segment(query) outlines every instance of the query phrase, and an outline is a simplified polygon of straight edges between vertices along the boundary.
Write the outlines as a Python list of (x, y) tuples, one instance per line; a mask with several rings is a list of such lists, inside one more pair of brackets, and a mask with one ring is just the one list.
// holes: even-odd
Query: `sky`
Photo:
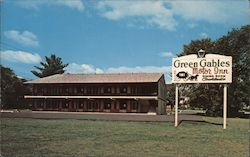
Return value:
[(142, 0), (135, 1), (129, 0), (19, 0), (0, 0), (1, 6), (1, 64), (14, 70), (17, 76), (27, 79), (37, 79), (30, 71), (35, 70), (34, 66), (40, 66), (40, 62), (47, 56), (54, 54), (62, 58), (63, 62), (70, 64), (65, 69), (67, 73), (115, 73), (148, 72), (156, 72), (164, 73), (166, 82), (170, 83), (169, 73), (171, 72), (171, 68), (172, 58), (183, 51), (183, 45), (189, 44), (193, 40), (208, 38), (215, 40), (226, 34), (234, 28), (240, 28), (241, 26), (249, 24), (249, 4), (248, 0), (167, 0), (160, 1)]

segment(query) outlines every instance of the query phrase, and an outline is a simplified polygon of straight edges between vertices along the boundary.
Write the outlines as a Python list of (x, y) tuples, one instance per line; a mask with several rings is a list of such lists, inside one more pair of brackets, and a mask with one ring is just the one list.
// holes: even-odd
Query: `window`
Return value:
[(91, 110), (93, 109), (93, 101), (88, 101), (87, 106), (88, 109)]
[(41, 101), (40, 105), (41, 103), (41, 107), (44, 107), (44, 103), (45, 105), (44, 101)]
[(61, 86), (59, 88), (59, 94), (63, 94), (63, 90)]
[(111, 102), (107, 101), (108, 102), (104, 102), (104, 109), (108, 110), (111, 109)]
[(136, 87), (132, 87), (131, 90), (131, 92), (132, 94), (136, 94)]
[(98, 87), (94, 87), (93, 90), (93, 94), (98, 94)]
[(39, 100), (35, 101), (34, 100), (34, 104), (35, 104), (37, 108), (42, 108), (43, 106), (43, 101)]
[(80, 105), (80, 108), (84, 108), (84, 104), (82, 102)]
[(68, 101), (62, 101), (62, 108), (68, 108), (69, 104), (68, 106)]
[(138, 108), (138, 103), (137, 102), (133, 102), (132, 105), (132, 110), (137, 110)]
[(46, 108), (52, 108), (52, 101), (51, 100), (47, 100), (46, 104)]
[(84, 87), (78, 87), (78, 93), (84, 93)]
[(55, 92), (53, 93), (56, 95), (60, 94), (59, 93), (59, 89), (56, 85), (56, 87), (54, 87)]
[(74, 94), (77, 94), (78, 93), (77, 88), (77, 87), (72, 88), (74, 89)]
[(99, 109), (98, 101), (97, 103), (95, 100), (94, 105), (94, 109), (97, 110)]
[(42, 90), (40, 86), (37, 86), (36, 89), (37, 89), (37, 93), (38, 95), (42, 94)]
[(37, 87), (34, 87), (33, 90), (33, 92), (36, 96), (37, 92)]
[(121, 87), (120, 89), (120, 93), (127, 93), (127, 87)]
[(64, 87), (64, 93), (67, 94), (68, 94), (68, 88), (66, 87)]
[(46, 87), (43, 87), (42, 90), (43, 94), (47, 94), (47, 90)]
[(69, 94), (72, 94), (73, 89), (71, 88), (73, 87), (69, 87)]
[(125, 101), (120, 101), (119, 108), (121, 110), (126, 110), (127, 108), (127, 102)]
[(85, 94), (92, 94), (91, 91), (91, 87), (87, 87), (87, 93)]
[(111, 87), (105, 87), (104, 89), (104, 93), (111, 93)]
[(83, 100), (79, 100), (79, 106), (78, 104), (79, 108), (83, 109), (84, 107), (85, 101)]

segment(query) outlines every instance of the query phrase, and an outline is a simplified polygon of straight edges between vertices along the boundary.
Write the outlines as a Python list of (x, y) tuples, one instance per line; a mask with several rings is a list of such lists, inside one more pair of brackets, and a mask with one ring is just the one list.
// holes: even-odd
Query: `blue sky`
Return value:
[(72, 73), (102, 73), (107, 72), (111, 73), (136, 72), (160, 72), (165, 73), (167, 82), (169, 82), (168, 74), (171, 70), (171, 62), (172, 58), (182, 51), (183, 45), (197, 39), (208, 38), (215, 40), (224, 35), (233, 28), (239, 28), (244, 25), (249, 24), (249, 2), (246, 0), (212, 0), (208, 1), (202, 0), (152, 1), (108, 0), (110, 1), (86, 0), (1, 0), (2, 13), (1, 40), (1, 64), (8, 67), (12, 68), (18, 76), (28, 79), (33, 79), (37, 78), (29, 71), (34, 70), (34, 65), (39, 66), (39, 62), (44, 60), (44, 56), (48, 56), (53, 53), (62, 58), (65, 63), (70, 63), (65, 72)]

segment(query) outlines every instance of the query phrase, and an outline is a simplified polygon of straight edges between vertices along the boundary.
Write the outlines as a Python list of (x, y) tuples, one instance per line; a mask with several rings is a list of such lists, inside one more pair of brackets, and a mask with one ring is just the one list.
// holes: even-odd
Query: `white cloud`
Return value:
[(174, 57), (175, 56), (174, 53), (170, 52), (162, 52), (161, 51), (160, 56), (165, 57)]
[(27, 31), (20, 32), (15, 30), (11, 30), (9, 31), (5, 31), (4, 33), (5, 37), (26, 46), (30, 46), (35, 47), (39, 46), (39, 43), (36, 35), (31, 32)]
[(22, 7), (24, 8), (39, 9), (40, 6), (44, 5), (51, 6), (51, 5), (58, 6), (64, 6), (68, 7), (72, 9), (77, 9), (79, 11), (83, 11), (84, 9), (84, 5), (82, 1), (80, 0), (23, 0), (21, 1), (17, 1), (17, 4)]
[(246, 20), (248, 16), (248, 6), (247, 8), (248, 2), (246, 1), (232, 1), (234, 0), (228, 1), (222, 0), (218, 1), (204, 0), (200, 1), (194, 0), (189, 0), (187, 1), (171, 1), (172, 9), (175, 15), (178, 15), (187, 20), (195, 20), (195, 21), (199, 20), (203, 20), (207, 21), (211, 23), (234, 23), (236, 19), (235, 18), (235, 17), (240, 18), (245, 17)]
[(167, 83), (171, 83), (171, 77), (169, 76), (170, 72), (171, 74), (172, 66), (143, 66), (129, 67), (125, 66), (115, 67), (110, 67), (106, 69), (104, 69), (98, 68), (90, 64), (84, 64), (70, 63), (65, 69), (67, 73), (81, 73), (85, 74), (92, 73), (130, 73), (164, 73), (165, 75), (165, 82)]
[(105, 72), (110, 73), (134, 73), (132, 72), (137, 73), (144, 73), (142, 72), (149, 73), (166, 73), (171, 71), (171, 67), (169, 66), (142, 66), (130, 67), (122, 66), (120, 67), (112, 67), (108, 68)]
[(164, 73), (165, 75), (166, 83), (171, 83), (171, 79), (169, 75), (172, 69), (172, 67), (170, 66), (143, 66), (129, 67), (125, 66), (115, 67), (110, 67), (106, 69), (97, 68), (92, 65), (88, 64), (84, 64), (70, 63), (65, 69), (67, 73)]
[(38, 63), (42, 60), (39, 54), (35, 53), (34, 54), (27, 52), (21, 51), (17, 51), (7, 50), (5, 51), (1, 51), (1, 59), (13, 62), (19, 62), (31, 64)]
[(103, 16), (108, 19), (113, 20), (118, 20), (130, 17), (134, 17), (136, 18), (140, 17), (140, 19), (135, 20), (136, 22), (141, 23), (145, 23), (148, 25), (154, 25), (164, 29), (171, 30), (175, 28), (177, 24), (173, 17), (172, 13), (169, 9), (164, 6), (164, 2), (162, 1), (101, 1), (97, 3), (97, 8), (101, 10)]
[(138, 73), (142, 72), (155, 73), (167, 73), (171, 71), (171, 66), (143, 66), (129, 67), (125, 66), (115, 67), (110, 67), (106, 69), (97, 68), (92, 65), (88, 64), (82, 64), (72, 63), (67, 67), (66, 66), (65, 70), (70, 73), (131, 73), (135, 72), (134, 73), (138, 72)]
[(65, 69), (67, 72), (72, 73), (103, 73), (103, 70), (99, 69), (100, 68), (96, 68), (92, 65), (88, 64), (82, 64), (72, 63), (68, 65)]
[(110, 1), (99, 1), (96, 8), (100, 10), (102, 16), (110, 20), (120, 20), (128, 18), (134, 18), (130, 22), (132, 21), (141, 27), (140, 25), (156, 26), (163, 29), (170, 30), (175, 30), (178, 24), (177, 17), (180, 17), (190, 23), (187, 27), (193, 28), (197, 27), (197, 21), (206, 21), (210, 23), (231, 24), (248, 22), (248, 15), (249, 17), (248, 8), (248, 4), (247, 0), (243, 1), (227, 1), (223, 0), (219, 1), (204, 0), (200, 1), (195, 0), (181, 1), (136, 1), (138, 0), (132, 1), (123, 0), (115, 1)]
[(208, 38), (208, 34), (203, 32), (198, 35), (202, 38)]

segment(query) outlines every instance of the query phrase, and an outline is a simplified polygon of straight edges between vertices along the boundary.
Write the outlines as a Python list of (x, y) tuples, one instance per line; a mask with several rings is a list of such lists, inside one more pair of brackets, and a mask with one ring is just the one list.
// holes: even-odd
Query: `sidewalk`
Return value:
[[(6, 118), (24, 118), (45, 119), (68, 119), (89, 120), (103, 120), (122, 121), (134, 121), (155, 122), (174, 122), (174, 115), (149, 115), (145, 113), (113, 113), (93, 112), (66, 112), (46, 111), (33, 111), (31, 112), (15, 112), (11, 113), (7, 112), (1, 112), (1, 117)], [(201, 122), (203, 121), (202, 116), (192, 115), (187, 115), (179, 114), (179, 121), (196, 121)]]

